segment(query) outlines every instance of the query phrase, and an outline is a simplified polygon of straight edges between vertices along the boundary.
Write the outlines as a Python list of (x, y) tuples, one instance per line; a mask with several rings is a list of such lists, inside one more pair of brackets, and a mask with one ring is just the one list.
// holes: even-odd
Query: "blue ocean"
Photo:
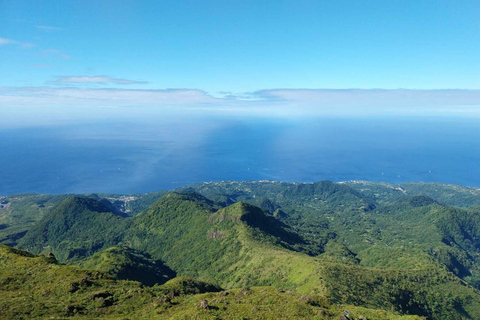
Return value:
[(480, 125), (478, 120), (465, 117), (335, 117), (321, 116), (309, 118), (213, 117), (192, 116), (175, 118), (104, 120), (39, 126), (29, 126), (0, 129), (0, 194), (31, 193), (79, 193), (96, 192), (119, 193), (143, 193), (174, 188), (200, 182), (226, 180), (270, 180), (308, 182), (328, 179), (334, 181), (357, 180), (384, 181), (394, 183), (413, 181), (434, 181), (480, 187)]

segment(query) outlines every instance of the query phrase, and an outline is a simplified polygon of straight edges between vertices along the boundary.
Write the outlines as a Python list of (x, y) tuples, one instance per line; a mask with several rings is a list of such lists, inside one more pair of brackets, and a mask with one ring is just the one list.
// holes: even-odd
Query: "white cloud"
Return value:
[(36, 28), (41, 30), (48, 31), (58, 31), (62, 30), (61, 28), (49, 26), (43, 25), (37, 25)]
[(480, 90), (418, 90), (398, 89), (394, 90), (374, 89), (277, 89), (273, 90), (264, 90), (252, 93), (267, 103), (275, 105), (286, 114), (305, 114), (318, 115), (327, 114), (336, 115), (340, 114), (349, 115), (398, 114), (411, 115), (458, 114), (475, 114), (480, 115)]
[(42, 50), (42, 54), (45, 56), (52, 56), (59, 57), (59, 58), (67, 60), (71, 57), (59, 50), (53, 49), (45, 49), (47, 50)]
[(422, 90), (400, 89), (393, 90), (377, 89), (276, 89), (272, 90), (264, 90), (256, 92), (254, 94), (265, 99), (273, 101), (287, 101), (297, 103), (307, 107), (332, 106), (356, 106), (403, 107), (442, 106), (476, 105), (480, 105), (480, 90), (443, 89), (435, 90)]
[(26, 42), (21, 42), (10, 39), (2, 38), (0, 38), (0, 45), (15, 45), (19, 46), (23, 48), (30, 48), (34, 46), (34, 44)]
[(203, 91), (186, 89), (146, 90), (104, 89), (68, 88), (25, 87), (24, 87), (20, 88), (0, 88), (0, 106), (39, 106), (90, 107), (128, 107), (139, 106), (182, 106), (199, 105), (213, 103), (217, 100), (211, 97)]
[(16, 42), (16, 41), (4, 38), (0, 38), (0, 45), (4, 45), (17, 43)]
[[(0, 107), (61, 107), (74, 109), (80, 107), (175, 107), (222, 113), (239, 113), (268, 116), (340, 115), (406, 114), (419, 115), (451, 114), (480, 115), (480, 90), (384, 90), (340, 89), (336, 90), (326, 89), (311, 90), (303, 89), (285, 89), (267, 90), (237, 95), (223, 92), (221, 96), (214, 97), (201, 90), (189, 89), (167, 89), (159, 90), (87, 88), (70, 87), (66, 88), (42, 87), (0, 87)], [(105, 79), (111, 82), (113, 78), (98, 76), (94, 77), (70, 77), (73, 83), (102, 83)]]
[(126, 79), (114, 78), (106, 76), (62, 76), (57, 79), (54, 83), (59, 84), (119, 84), (123, 85), (134, 84), (143, 84), (147, 82), (130, 80)]

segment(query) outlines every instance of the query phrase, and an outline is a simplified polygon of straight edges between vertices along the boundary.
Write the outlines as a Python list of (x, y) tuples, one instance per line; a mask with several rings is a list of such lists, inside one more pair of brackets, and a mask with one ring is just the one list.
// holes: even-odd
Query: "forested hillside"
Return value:
[[(374, 319), (393, 319), (396, 315), (418, 315), (433, 319), (479, 319), (480, 313), (480, 214), (477, 208), (478, 189), (457, 186), (426, 184), (394, 186), (382, 183), (353, 182), (335, 183), (324, 181), (312, 184), (265, 182), (219, 182), (194, 185), (165, 194), (136, 195), (137, 208), (145, 206), (142, 212), (126, 212), (125, 207), (108, 200), (109, 195), (59, 196), (40, 196), (44, 204), (35, 204), (35, 195), (19, 196), (30, 209), (23, 215), (15, 213), (21, 218), (38, 215), (14, 241), (7, 237), (2, 241), (37, 254), (54, 255), (61, 263), (74, 264), (97, 272), (110, 281), (134, 280), (153, 288), (141, 287), (142, 293), (170, 285), (187, 277), (210, 285), (192, 293), (230, 288), (245, 297), (257, 312), (265, 307), (253, 306), (256, 302), (266, 304), (261, 296), (266, 292), (271, 300), (280, 303), (306, 303), (314, 314), (306, 309), (302, 317), (316, 316), (320, 319), (339, 316), (335, 305), (346, 305), (366, 308), (362, 316)], [(192, 311), (184, 303), (193, 303), (196, 296), (183, 296), (186, 292), (180, 291), (182, 303), (165, 309), (165, 315), (173, 316), (173, 312), (189, 317)], [(13, 215), (4, 215), (9, 219), (4, 231), (15, 225)], [(230, 313), (218, 311), (218, 316), (228, 318)], [(136, 306), (130, 311), (134, 313), (145, 307)], [(22, 200), (16, 200), (16, 207), (21, 208)], [(247, 318), (257, 318), (249, 311)], [(31, 257), (35, 261), (44, 261), (39, 258)], [(288, 297), (280, 291), (290, 292)]]

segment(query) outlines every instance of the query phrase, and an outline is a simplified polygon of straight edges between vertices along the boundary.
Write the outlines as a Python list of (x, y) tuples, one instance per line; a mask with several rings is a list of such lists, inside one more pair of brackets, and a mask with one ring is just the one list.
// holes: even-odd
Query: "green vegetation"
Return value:
[(154, 192), (145, 194), (134, 194), (128, 195), (110, 194), (100, 193), (86, 194), (85, 197), (93, 198), (100, 201), (106, 206), (113, 212), (119, 215), (124, 216), (134, 216), (148, 208), (152, 203), (159, 199), (163, 195), (167, 193), (163, 191), (158, 192)]
[[(23, 195), (0, 196), (0, 243), (11, 246), (15, 246), (18, 242), (35, 223), (41, 220), (45, 214), (49, 212), (54, 207), (71, 195), (21, 194)], [(118, 195), (98, 193), (82, 195), (81, 197), (86, 197), (98, 200), (104, 204), (110, 212), (123, 217), (134, 216), (148, 208), (154, 202), (167, 192), (153, 192), (146, 194)]]
[(24, 194), (26, 195), (15, 195), (4, 197), (0, 197), (0, 243), (6, 244), (12, 246), (16, 245), (19, 239), (24, 236), (29, 229), (38, 221), (52, 208), (66, 198), (68, 196), (62, 195), (60, 196), (46, 195)]
[(118, 279), (121, 279), (138, 281), (145, 285), (150, 286), (157, 284), (162, 284), (175, 277), (175, 272), (166, 266), (159, 260), (155, 260), (151, 259), (150, 255), (144, 252), (123, 246), (116, 246), (96, 253), (92, 256), (77, 262), (78, 265), (87, 269), (93, 269), (112, 276)]
[[(320, 296), (304, 296), (290, 291), (280, 290), (270, 287), (245, 287), (225, 291), (219, 294), (209, 293), (198, 295), (186, 296), (182, 304), (173, 307), (164, 314), (166, 319), (272, 319), (340, 319), (339, 315), (344, 315), (347, 309), (350, 319), (419, 320), (423, 318), (416, 316), (401, 316), (392, 312), (370, 309), (348, 305), (337, 305)], [(208, 307), (204, 309), (199, 307), (202, 302), (206, 303)]]
[[(431, 184), (419, 183), (396, 186), (385, 183), (354, 181), (340, 184), (325, 182), (310, 184), (291, 184), (275, 182), (228, 182), (208, 183), (191, 186), (187, 190), (195, 190), (212, 199), (217, 193), (227, 197), (233, 202), (240, 200), (255, 204), (260, 199), (268, 199), (276, 205), (277, 218), (291, 227), (298, 234), (311, 243), (315, 243), (325, 251), (322, 259), (351, 263), (372, 267), (383, 267), (407, 269), (420, 266), (426, 266), (433, 259), (474, 286), (479, 287), (480, 246), (478, 241), (480, 226), (478, 220), (480, 216), (476, 204), (480, 202), (480, 193), (478, 189), (437, 183)], [(469, 208), (453, 208), (442, 204), (448, 199), (454, 205), (460, 207), (470, 204)], [(453, 236), (447, 232), (455, 232), (455, 240), (448, 240)]]
[(144, 287), (138, 282), (117, 280), (113, 277), (97, 271), (92, 271), (73, 266), (61, 265), (55, 262), (55, 259), (33, 255), (27, 252), (0, 245), (0, 319), (62, 318), (73, 316), (79, 317), (84, 316), (89, 319), (101, 317), (145, 319), (162, 312), (165, 308), (169, 308), (171, 299), (183, 301), (181, 296), (187, 293), (200, 293), (218, 290), (215, 286), (199, 281), (188, 279), (167, 282), (164, 286)]
[(33, 226), (30, 230), (19, 242), (19, 246), (28, 250), (34, 253), (39, 253), (46, 250), (55, 254), (60, 261), (73, 260), (77, 260), (93, 254), (97, 251), (110, 247), (119, 243), (123, 231), (126, 227), (127, 219), (123, 219), (113, 213), (104, 205), (95, 199), (74, 196), (70, 196), (51, 210), (43, 219)]
[(382, 182), (358, 181), (350, 181), (345, 184), (362, 193), (382, 203), (395, 201), (407, 196), (413, 196), (424, 195), (436, 200), (436, 201), (449, 206), (466, 207), (480, 206), (480, 189), (478, 188), (440, 183), (405, 183), (398, 185), (394, 185)]
[(27, 252), (0, 245), (0, 319), (31, 319), (40, 318), (59, 319), (74, 318), (97, 319), (150, 319), (154, 318), (169, 319), (301, 319), (338, 319), (344, 309), (349, 310), (352, 319), (390, 319), (420, 320), (419, 316), (404, 316), (381, 310), (375, 310), (352, 306), (338, 306), (321, 297), (301, 296), (293, 292), (277, 290), (271, 287), (260, 288), (256, 287), (228, 290), (220, 292), (219, 288), (208, 283), (186, 278), (176, 278), (160, 286), (143, 287), (139, 282), (118, 280), (101, 272), (88, 270), (72, 266), (58, 264), (51, 258), (33, 255)]
[[(79, 265), (96, 272), (109, 281), (134, 280), (151, 287), (142, 292), (179, 296), (178, 304), (170, 304), (161, 311), (164, 317), (235, 318), (234, 314), (249, 318), (274, 318), (271, 309), (275, 307), (289, 317), (322, 318), (339, 317), (338, 305), (344, 304), (370, 318), (393, 319), (399, 314), (414, 314), (432, 319), (480, 319), (480, 214), (477, 208), (476, 189), (438, 184), (426, 184), (394, 186), (383, 183), (360, 182), (336, 183), (325, 181), (312, 184), (265, 182), (222, 182), (198, 184), (163, 195), (157, 194), (128, 196), (99, 194), (83, 196), (54, 197), (48, 209), (35, 209), (42, 217), (28, 226), (28, 232), (15, 244), (36, 254), (54, 254), (60, 262)], [(139, 208), (150, 204), (147, 209), (139, 213), (125, 209), (135, 200)], [(212, 292), (230, 287), (231, 295), (221, 296)], [(208, 301), (208, 308), (198, 308), (201, 299)], [(0, 231), (9, 230), (9, 223), (0, 224)], [(310, 307), (302, 309), (307, 299)], [(290, 292), (283, 295), (277, 289)], [(133, 313), (138, 314), (138, 305)]]

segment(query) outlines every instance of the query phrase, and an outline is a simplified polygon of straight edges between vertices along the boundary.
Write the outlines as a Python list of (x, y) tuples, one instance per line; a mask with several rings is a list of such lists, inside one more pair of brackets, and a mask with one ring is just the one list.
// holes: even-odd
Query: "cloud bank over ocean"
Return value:
[[(240, 94), (224, 92), (219, 95), (213, 95), (199, 89), (133, 89), (82, 87), (0, 87), (0, 108), (27, 107), (57, 107), (70, 108), (93, 107), (139, 107), (187, 109), (211, 110), (220, 112), (247, 111), (254, 113), (315, 114), (338, 114), (403, 113), (444, 112), (480, 114), (480, 90), (421, 90), (399, 89), (394, 90), (376, 89), (272, 89)], [(110, 82), (120, 84), (135, 84), (131, 80), (96, 76), (94, 77), (59, 77), (59, 84), (82, 84), (87, 83), (100, 84)]]

